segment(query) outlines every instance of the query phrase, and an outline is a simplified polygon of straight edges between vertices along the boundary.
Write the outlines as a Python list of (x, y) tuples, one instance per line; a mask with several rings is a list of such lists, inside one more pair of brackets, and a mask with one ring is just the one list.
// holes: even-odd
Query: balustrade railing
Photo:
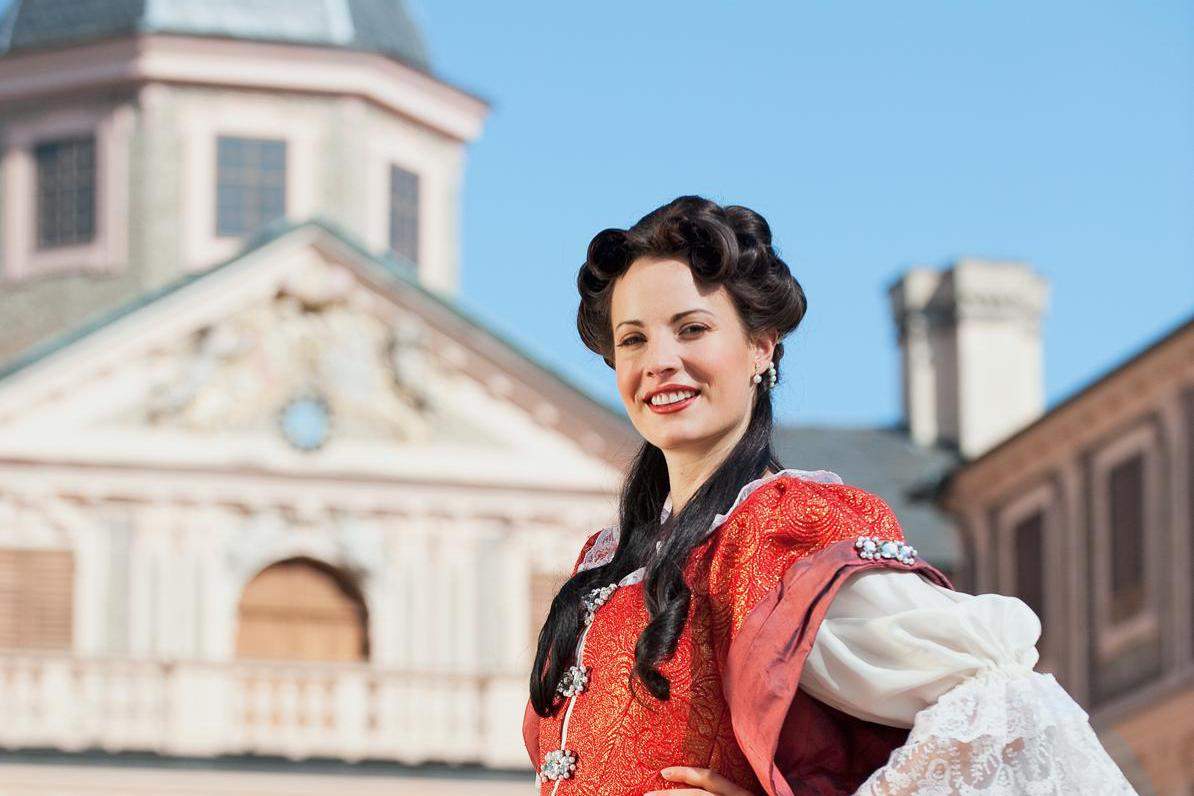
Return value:
[(147, 751), (173, 755), (262, 754), (292, 758), (325, 757), (347, 760), (378, 759), (414, 764), (429, 762), (476, 763), (507, 768), (529, 767), (520, 736), (525, 687), (522, 677), (390, 670), (363, 664), (248, 662), (163, 661), (0, 651), (0, 746), (7, 748), (101, 749), (107, 751)]

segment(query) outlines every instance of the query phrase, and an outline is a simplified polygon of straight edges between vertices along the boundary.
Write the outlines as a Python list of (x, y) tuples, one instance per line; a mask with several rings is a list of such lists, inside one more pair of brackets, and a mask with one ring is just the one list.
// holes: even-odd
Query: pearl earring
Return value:
[[(773, 362), (768, 364), (768, 385), (766, 389), (771, 389), (775, 386), (777, 379), (776, 371)], [(758, 371), (758, 364), (756, 361), (755, 366), (755, 372), (752, 378), (752, 383), (758, 385), (762, 380), (762, 376)]]

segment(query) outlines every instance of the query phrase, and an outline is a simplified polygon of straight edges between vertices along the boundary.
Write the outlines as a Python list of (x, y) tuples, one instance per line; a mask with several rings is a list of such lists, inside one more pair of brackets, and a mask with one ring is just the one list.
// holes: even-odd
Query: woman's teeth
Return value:
[(657, 394), (650, 399), (651, 404), (657, 406), (666, 405), (680, 401), (696, 395), (698, 391), (683, 391), (679, 392), (673, 392)]

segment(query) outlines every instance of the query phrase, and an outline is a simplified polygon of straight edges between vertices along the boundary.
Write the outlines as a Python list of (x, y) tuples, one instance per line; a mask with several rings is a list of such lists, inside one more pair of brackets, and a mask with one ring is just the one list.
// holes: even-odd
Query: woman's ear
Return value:
[(755, 337), (753, 344), (753, 349), (754, 359), (760, 363), (760, 371), (767, 369), (765, 363), (771, 363), (775, 347), (778, 341), (778, 330), (773, 329), (762, 333)]

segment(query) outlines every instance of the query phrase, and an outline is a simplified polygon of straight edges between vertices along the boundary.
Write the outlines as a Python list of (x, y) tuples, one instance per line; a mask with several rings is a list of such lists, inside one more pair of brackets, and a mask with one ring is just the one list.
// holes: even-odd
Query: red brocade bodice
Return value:
[[(690, 556), (684, 575), (692, 591), (687, 620), (673, 656), (657, 666), (670, 682), (670, 699), (659, 701), (633, 676), (635, 643), (649, 621), (641, 582), (620, 585), (594, 611), (579, 649), (588, 680), (552, 717), (540, 718), (528, 702), (522, 731), (533, 766), (540, 772), (549, 754), (567, 750), (575, 767), (565, 778), (539, 777), (540, 794), (610, 796), (689, 787), (662, 779), (660, 769), (677, 764), (712, 769), (753, 793), (850, 793), (907, 738), (908, 730), (866, 722), (831, 708), (798, 690), (799, 672), (833, 594), (853, 571), (881, 566), (918, 570), (951, 589), (945, 577), (921, 559), (863, 557), (855, 544), (859, 537), (902, 542), (899, 522), (883, 499), (857, 487), (779, 475), (752, 491)], [(597, 538), (596, 533), (585, 543), (573, 573)]]

